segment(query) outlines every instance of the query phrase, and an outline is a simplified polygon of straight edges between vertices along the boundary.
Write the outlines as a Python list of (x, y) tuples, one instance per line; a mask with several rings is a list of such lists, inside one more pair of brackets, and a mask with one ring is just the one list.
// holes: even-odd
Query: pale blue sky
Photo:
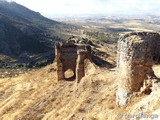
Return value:
[(69, 15), (78, 14), (139, 14), (144, 13), (157, 14), (157, 16), (160, 12), (160, 0), (12, 0), (29, 8), (35, 11), (37, 11), (46, 16), (51, 17), (52, 15), (59, 14), (65, 14)]

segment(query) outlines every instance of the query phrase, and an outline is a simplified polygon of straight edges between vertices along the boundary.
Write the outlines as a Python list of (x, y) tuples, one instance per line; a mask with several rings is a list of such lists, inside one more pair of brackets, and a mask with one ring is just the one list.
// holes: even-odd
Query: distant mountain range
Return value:
[(48, 26), (52, 26), (61, 24), (61, 23), (51, 20), (42, 16), (40, 13), (36, 12), (33, 11), (21, 5), (14, 2), (0, 1), (0, 53), (3, 54), (15, 56), (17, 56), (23, 53), (23, 52), (27, 52), (35, 54), (38, 53), (42, 53), (53, 49), (49, 43), (49, 42), (48, 38), (52, 39), (52, 37), (47, 33), (49, 33)]

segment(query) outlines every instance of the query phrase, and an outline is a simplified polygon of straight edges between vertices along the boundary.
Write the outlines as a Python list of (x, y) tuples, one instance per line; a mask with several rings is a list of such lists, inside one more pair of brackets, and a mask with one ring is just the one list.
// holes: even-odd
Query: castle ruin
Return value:
[(122, 106), (126, 105), (130, 98), (133, 94), (134, 92), (138, 92), (143, 85), (144, 81), (145, 80), (149, 77), (155, 77), (154, 72), (152, 69), (152, 67), (155, 63), (156, 64), (160, 63), (160, 34), (156, 33), (148, 32), (136, 32), (132, 33), (126, 34), (121, 37), (120, 38), (118, 42), (118, 63), (117, 61), (118, 75), (119, 80), (118, 83), (118, 89), (117, 93), (116, 100), (118, 106)]
[(85, 75), (84, 63), (85, 59), (90, 58), (91, 48), (89, 45), (79, 44), (77, 44), (73, 41), (64, 41), (56, 43), (55, 48), (55, 53), (57, 65), (57, 73), (58, 81), (66, 79), (64, 73), (69, 69), (71, 69), (73, 71), (74, 75), (75, 78), (76, 76), (76, 81), (79, 83), (82, 77), (86, 76)]

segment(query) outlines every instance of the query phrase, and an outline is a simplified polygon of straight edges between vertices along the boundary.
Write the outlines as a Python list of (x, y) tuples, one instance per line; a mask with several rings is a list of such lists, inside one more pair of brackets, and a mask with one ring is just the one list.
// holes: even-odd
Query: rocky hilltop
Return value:
[[(27, 73), (17, 77), (0, 78), (0, 96), (0, 119), (26, 119), (33, 120), (31, 119), (40, 120), (38, 119), (47, 120), (64, 120), (62, 119), (71, 120), (116, 120), (137, 119), (142, 120), (144, 119), (151, 120), (149, 119), (160, 120), (160, 83), (159, 81), (160, 75), (159, 71), (160, 67), (155, 65), (152, 69), (154, 72), (154, 77), (149, 74), (146, 70), (142, 69), (146, 63), (151, 62), (154, 66), (157, 60), (152, 58), (152, 52), (158, 44), (152, 44), (155, 45), (154, 47), (149, 46), (149, 51), (145, 51), (146, 47), (145, 44), (158, 41), (153, 38), (159, 38), (159, 33), (151, 33), (141, 32), (139, 33), (133, 33), (125, 35), (119, 39), (118, 67), (101, 66), (95, 63), (93, 55), (95, 53), (91, 51), (91, 60), (83, 59), (80, 63), (78, 58), (83, 58), (83, 54), (76, 53), (72, 48), (73, 44), (64, 45), (65, 43), (57, 45), (58, 49), (56, 56), (57, 59), (51, 64), (39, 70), (27, 72)], [(72, 64), (70, 64), (70, 60), (77, 55), (77, 58), (73, 62), (77, 61), (77, 66), (78, 70), (82, 64), (83, 70), (85, 74), (80, 80), (75, 77), (70, 81), (65, 78), (74, 76), (75, 65), (72, 72), (65, 69), (72, 68)], [(66, 52), (67, 51), (74, 56), (68, 58), (65, 54), (61, 54), (62, 51)], [(149, 75), (143, 79), (141, 78), (139, 73), (144, 73), (141, 75)], [(65, 77), (58, 78), (63, 75), (58, 73), (59, 72), (63, 72)], [(135, 66), (129, 67), (125, 67), (126, 64)], [(61, 63), (61, 59), (66, 60), (65, 63)], [(116, 102), (116, 97), (120, 97), (119, 101)], [(77, 70), (78, 74), (82, 73), (82, 71)], [(103, 46), (97, 45), (98, 49)], [(142, 62), (139, 61), (142, 56)], [(125, 97), (129, 100), (126, 102)], [(125, 60), (129, 58), (129, 62)], [(144, 62), (145, 59), (149, 62)], [(156, 59), (159, 54), (157, 53)], [(142, 81), (142, 84), (138, 84)], [(118, 90), (119, 94), (116, 94)], [(132, 64), (137, 62), (137, 64)], [(138, 69), (136, 69), (138, 65)]]

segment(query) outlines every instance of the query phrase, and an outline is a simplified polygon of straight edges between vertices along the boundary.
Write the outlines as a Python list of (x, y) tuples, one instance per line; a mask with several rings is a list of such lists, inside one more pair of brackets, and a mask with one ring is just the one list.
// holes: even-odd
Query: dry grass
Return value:
[[(115, 70), (110, 70), (106, 68), (100, 68), (93, 64), (87, 64), (86, 67), (87, 71), (87, 75), (81, 80), (80, 84), (77, 85), (76, 81), (61, 81), (57, 82), (56, 73), (56, 68), (55, 63), (39, 70), (27, 73), (18, 77), (12, 78), (6, 78), (0, 79), (0, 119), (3, 120), (26, 119), (35, 120), (43, 119), (44, 120), (87, 120), (118, 120), (117, 116), (119, 113), (124, 114), (132, 112), (132, 108), (137, 108), (137, 106), (143, 107), (144, 103), (141, 103), (142, 100), (148, 101), (151, 100), (152, 96), (148, 97), (146, 95), (133, 98), (131, 102), (127, 107), (123, 108), (117, 108), (115, 100), (116, 96), (117, 84), (117, 78)], [(154, 105), (156, 109), (159, 109), (159, 105), (155, 104)]]

